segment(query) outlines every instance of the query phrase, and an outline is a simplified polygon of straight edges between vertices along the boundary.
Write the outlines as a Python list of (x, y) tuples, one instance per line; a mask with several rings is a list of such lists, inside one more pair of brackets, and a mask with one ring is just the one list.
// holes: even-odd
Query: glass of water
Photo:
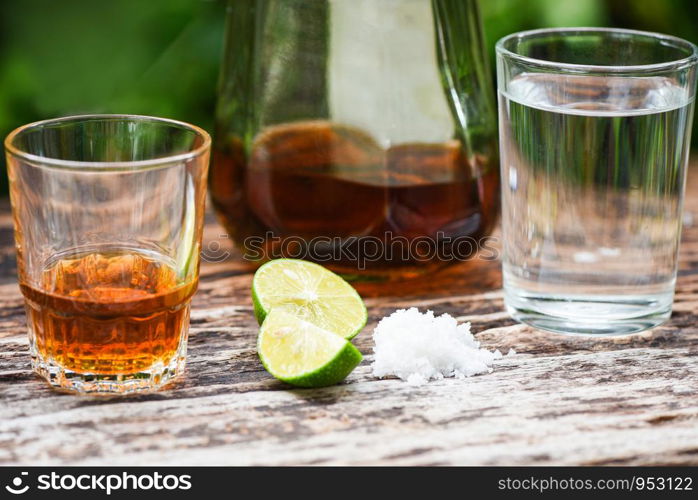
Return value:
[(637, 332), (659, 325), (670, 317), (675, 284), (686, 169), (689, 150), (698, 57), (698, 48), (687, 41), (665, 35), (620, 29), (568, 28), (521, 32), (510, 35), (497, 42), (497, 59), (503, 211), (503, 279), (506, 307), (514, 318), (541, 329), (570, 334), (616, 335)]

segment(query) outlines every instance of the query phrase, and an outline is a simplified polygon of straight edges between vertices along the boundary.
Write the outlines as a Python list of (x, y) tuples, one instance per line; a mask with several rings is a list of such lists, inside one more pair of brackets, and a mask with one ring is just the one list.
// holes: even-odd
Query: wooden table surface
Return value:
[[(400, 295), (378, 296), (377, 292), (366, 293), (370, 322), (355, 342), (366, 358), (342, 385), (316, 390), (294, 390), (272, 379), (261, 367), (255, 351), (256, 326), (249, 294), (252, 273), (236, 259), (202, 265), (200, 289), (194, 299), (186, 376), (167, 391), (125, 398), (80, 397), (56, 393), (31, 372), (22, 299), (16, 283), (11, 223), (7, 201), (0, 205), (0, 464), (162, 465), (167, 464), (453, 464), (511, 465), (518, 464), (698, 464), (698, 221), (698, 167), (689, 173), (684, 235), (673, 319), (665, 326), (631, 337), (598, 340), (551, 335), (513, 322), (503, 310), (499, 263), (475, 259), (400, 288)], [(462, 380), (449, 379), (414, 388), (396, 379), (378, 380), (371, 375), (372, 331), (378, 319), (398, 308), (410, 306), (433, 309), (471, 322), (475, 335), (487, 348), (514, 349), (519, 354), (499, 360), (493, 373)], [(212, 216), (205, 235), (206, 240), (227, 243)]]

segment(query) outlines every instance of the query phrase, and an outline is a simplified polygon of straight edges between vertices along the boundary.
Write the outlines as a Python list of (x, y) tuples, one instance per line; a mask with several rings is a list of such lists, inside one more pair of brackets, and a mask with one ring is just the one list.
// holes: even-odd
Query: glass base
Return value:
[(539, 329), (561, 334), (599, 336), (618, 336), (638, 333), (661, 325), (670, 318), (673, 294), (649, 297), (641, 296), (603, 296), (561, 297), (518, 293), (505, 290), (505, 304), (508, 312), (514, 319)]
[(72, 393), (98, 395), (126, 394), (147, 392), (157, 390), (172, 381), (178, 376), (184, 372), (186, 361), (186, 342), (183, 342), (177, 354), (167, 363), (156, 363), (147, 370), (134, 373), (122, 374), (109, 374), (79, 373), (61, 367), (51, 359), (45, 359), (38, 355), (32, 355), (32, 367), (35, 373), (41, 376), (54, 388)]

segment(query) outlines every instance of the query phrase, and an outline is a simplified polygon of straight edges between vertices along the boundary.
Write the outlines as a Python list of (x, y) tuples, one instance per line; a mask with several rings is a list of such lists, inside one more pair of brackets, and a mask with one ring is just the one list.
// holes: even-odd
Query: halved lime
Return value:
[(260, 267), (254, 275), (252, 290), (255, 316), (261, 325), (268, 313), (275, 308), (281, 308), (319, 327), (351, 340), (365, 326), (367, 319), (366, 307), (355, 289), (339, 276), (317, 264), (301, 260), (289, 259), (278, 259), (269, 262)]
[(258, 340), (258, 353), (262, 363), (269, 373), (278, 379), (290, 384), (302, 387), (321, 387), (335, 384), (344, 379), (362, 360), (362, 355), (351, 343), (334, 333), (318, 327), (282, 309), (274, 309), (267, 316), (261, 328)]

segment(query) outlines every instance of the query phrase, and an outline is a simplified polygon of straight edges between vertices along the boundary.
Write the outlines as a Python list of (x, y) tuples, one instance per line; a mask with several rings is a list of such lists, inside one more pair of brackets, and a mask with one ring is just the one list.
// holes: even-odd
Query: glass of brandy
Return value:
[(126, 115), (89, 115), (55, 119), (29, 124), (14, 130), (5, 141), (15, 233), (19, 284), (25, 300), (33, 369), (53, 386), (79, 393), (127, 393), (158, 388), (182, 372), (185, 363), (190, 301), (197, 287), (210, 141), (207, 132), (188, 124), (166, 119)]
[(216, 114), (214, 157), (210, 179), (211, 198), (215, 211), (246, 260), (259, 262), (283, 256), (314, 260), (352, 278), (374, 282), (420, 276), (444, 265), (470, 258), (484, 242), (497, 219), (499, 208), (499, 169), (497, 151), (497, 118), (491, 77), (476, 0), (231, 0)]

